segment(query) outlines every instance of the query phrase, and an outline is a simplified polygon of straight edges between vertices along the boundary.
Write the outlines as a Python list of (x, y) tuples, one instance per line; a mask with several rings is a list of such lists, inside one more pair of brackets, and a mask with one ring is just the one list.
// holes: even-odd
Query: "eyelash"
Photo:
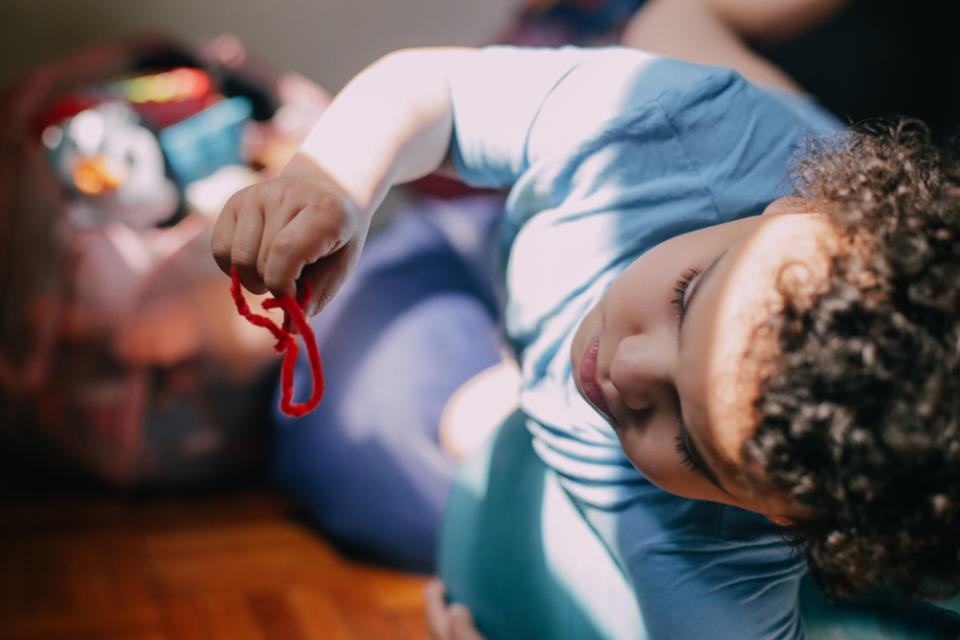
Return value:
[(675, 438), (676, 451), (680, 457), (680, 461), (682, 465), (693, 471), (697, 470), (697, 466), (691, 455), (686, 443), (682, 435), (678, 433)]
[(685, 310), (684, 300), (686, 292), (694, 278), (700, 273), (700, 269), (694, 268), (688, 268), (681, 276), (674, 285), (674, 296), (671, 301), (678, 318), (682, 318)]
[[(701, 270), (697, 268), (690, 268), (683, 272), (681, 276), (674, 285), (674, 296), (671, 302), (675, 310), (678, 319), (682, 319), (685, 309), (684, 301), (687, 290), (695, 277), (699, 274)], [(675, 438), (675, 445), (676, 451), (680, 458), (680, 463), (685, 467), (691, 471), (697, 471), (697, 465), (692, 456), (681, 431)]]

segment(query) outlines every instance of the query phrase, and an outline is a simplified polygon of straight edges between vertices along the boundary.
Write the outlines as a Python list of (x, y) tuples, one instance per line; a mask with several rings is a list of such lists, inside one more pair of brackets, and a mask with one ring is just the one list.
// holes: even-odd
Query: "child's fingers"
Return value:
[(229, 200), (214, 225), (211, 235), (211, 251), (218, 266), (226, 275), (230, 275), (232, 243), (236, 220), (236, 211)]
[(257, 262), (263, 235), (263, 215), (259, 207), (251, 206), (239, 213), (236, 218), (233, 235), (230, 259), (232, 264), (236, 269), (244, 287), (256, 294), (264, 293), (266, 289), (257, 270)]
[(429, 631), (433, 640), (449, 640), (449, 626), (447, 621), (446, 606), (444, 599), (445, 588), (443, 584), (438, 578), (433, 577), (424, 588), (424, 593), (426, 616)]
[(308, 206), (292, 218), (274, 236), (268, 249), (262, 273), (264, 283), (268, 289), (276, 294), (284, 294), (295, 295), (295, 281), (300, 276), (304, 266), (325, 258), (342, 245), (340, 228), (321, 212)]
[(428, 628), (434, 640), (485, 640), (475, 628), (472, 616), (466, 607), (460, 604), (447, 605), (445, 601), (445, 588), (441, 580), (435, 577), (424, 587), (424, 593)]
[(270, 214), (265, 215), (261, 241), (257, 258), (257, 270), (266, 285), (266, 280), (265, 275), (269, 258), (277, 237), (283, 230), (293, 216), (290, 212), (274, 209), (266, 211)]
[(311, 316), (320, 312), (339, 290), (352, 268), (351, 262), (355, 249), (349, 245), (335, 253), (305, 267), (302, 272), (301, 277), (305, 277), (311, 287), (311, 299), (306, 313)]
[(474, 625), (473, 618), (468, 609), (463, 604), (454, 604), (447, 608), (451, 633), (451, 640), (484, 640), (483, 636), (481, 636)]

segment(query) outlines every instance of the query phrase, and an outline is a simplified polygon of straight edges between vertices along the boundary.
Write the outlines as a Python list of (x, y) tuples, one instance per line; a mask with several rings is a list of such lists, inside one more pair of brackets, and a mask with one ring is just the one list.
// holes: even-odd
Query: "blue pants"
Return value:
[[(369, 240), (354, 273), (331, 303), (312, 322), (324, 367), (325, 395), (316, 411), (296, 420), (279, 413), (279, 388), (274, 403), (276, 441), (271, 466), (274, 483), (300, 500), (323, 533), (347, 552), (409, 570), (432, 571), (442, 511), (450, 489), (455, 463), (438, 445), (438, 425), (442, 409), (453, 392), (469, 378), (500, 360), (499, 312), (493, 279), (495, 245), (503, 201), (494, 196), (476, 196), (453, 202), (429, 201), (403, 213)], [(303, 357), (296, 370), (294, 400), (307, 397), (310, 373)]]

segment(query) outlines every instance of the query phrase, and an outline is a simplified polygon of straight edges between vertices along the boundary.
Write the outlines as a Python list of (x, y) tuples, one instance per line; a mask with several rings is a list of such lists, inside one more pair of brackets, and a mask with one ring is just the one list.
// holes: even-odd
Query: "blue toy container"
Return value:
[(252, 107), (247, 98), (233, 97), (219, 102), (187, 119), (163, 129), (158, 135), (161, 145), (174, 177), (182, 187), (208, 176), (224, 166), (245, 164), (242, 152), (242, 137), (244, 125), (251, 115)]

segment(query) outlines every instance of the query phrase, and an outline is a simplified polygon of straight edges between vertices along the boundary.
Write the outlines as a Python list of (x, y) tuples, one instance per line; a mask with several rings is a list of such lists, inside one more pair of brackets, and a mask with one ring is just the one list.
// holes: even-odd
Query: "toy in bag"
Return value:
[(206, 482), (249, 470), (260, 461), (277, 364), (270, 335), (248, 325), (237, 313), (227, 283), (209, 255), (209, 232), (224, 201), (237, 189), (280, 170), (329, 100), (329, 94), (299, 75), (265, 70), (247, 62), (244, 49), (234, 37), (222, 37), (198, 49), (183, 48), (161, 37), (119, 41), (83, 51), (35, 70), (0, 95), (0, 442), (19, 459), (58, 468), (79, 468), (121, 486)]

